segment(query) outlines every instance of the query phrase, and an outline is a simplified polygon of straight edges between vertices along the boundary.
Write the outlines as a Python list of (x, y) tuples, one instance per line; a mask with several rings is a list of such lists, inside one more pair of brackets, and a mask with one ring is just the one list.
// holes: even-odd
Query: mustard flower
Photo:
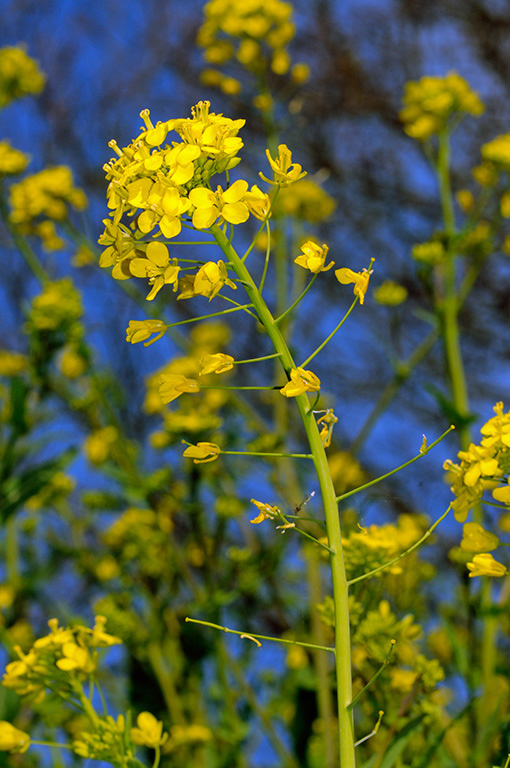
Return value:
[(489, 455), (486, 449), (471, 443), (467, 451), (459, 451), (458, 456), (460, 459), (469, 463), (469, 468), (465, 471), (463, 480), (465, 485), (469, 487), (475, 486), (478, 481), (482, 476), (491, 477), (498, 473), (498, 461)]
[(0, 108), (4, 107), (14, 100), (29, 94), (37, 94), (43, 90), (45, 82), (45, 76), (39, 69), (37, 62), (28, 55), (22, 47), (9, 46), (0, 49)]
[(220, 448), (217, 444), (210, 442), (199, 442), (195, 445), (189, 445), (183, 453), (183, 457), (192, 458), (195, 464), (210, 462), (216, 460), (221, 452)]
[(361, 272), (357, 273), (348, 268), (341, 268), (335, 271), (335, 275), (340, 283), (345, 284), (354, 283), (354, 295), (358, 297), (361, 305), (363, 304), (369, 281), (370, 276), (372, 272), (365, 269)]
[(495, 138), (481, 147), (481, 155), (484, 160), (497, 166), (501, 166), (505, 170), (510, 169), (510, 133), (500, 135)]
[(493, 498), (497, 501), (501, 502), (507, 505), (510, 505), (510, 478), (509, 480), (509, 484), (495, 489), (492, 492)]
[(4, 376), (8, 377), (17, 376), (24, 372), (28, 366), (28, 359), (22, 354), (3, 349), (0, 349), (0, 376)]
[[(193, 287), (193, 295), (202, 295), (208, 297), (210, 301), (221, 289), (225, 284), (234, 289), (237, 289), (236, 284), (228, 278), (226, 266), (222, 259), (217, 262), (208, 262), (201, 267), (194, 278)], [(185, 298), (182, 295), (178, 298)]]
[(12, 147), (9, 141), (3, 139), (0, 143), (0, 175), (14, 175), (20, 173), (25, 170), (29, 162), (29, 156), (19, 150)]
[(159, 747), (164, 744), (168, 738), (168, 734), (163, 732), (163, 723), (155, 718), (151, 713), (144, 711), (137, 716), (137, 728), (131, 728), (130, 734), (132, 742), (137, 745), (153, 748)]
[(148, 343), (153, 343), (163, 336), (168, 327), (165, 323), (157, 319), (149, 319), (141, 321), (129, 321), (129, 325), (126, 331), (126, 341), (135, 344), (150, 338), (151, 335), (155, 333), (158, 334)]
[(505, 566), (494, 559), (490, 553), (483, 553), (474, 555), (472, 562), (467, 562), (467, 568), (471, 571), (469, 575), (470, 577), (481, 576), (503, 577), (509, 571)]
[(258, 524), (262, 522), (267, 519), (275, 519), (278, 515), (280, 511), (278, 507), (269, 505), (268, 503), (260, 502), (254, 499), (251, 499), (251, 503), (255, 505), (259, 511), (259, 513), (257, 517), (250, 521), (253, 524)]
[(486, 530), (479, 524), (475, 522), (470, 522), (463, 525), (463, 537), (460, 544), (461, 548), (469, 552), (482, 553), (491, 550), (496, 549), (499, 543), (498, 537), (494, 534)]
[(189, 200), (195, 208), (192, 217), (193, 226), (199, 229), (207, 229), (220, 218), (220, 224), (226, 221), (232, 224), (238, 224), (246, 221), (249, 217), (249, 208), (242, 200), (248, 189), (248, 183), (243, 180), (237, 180), (224, 192), (219, 185), (215, 193), (205, 187), (196, 187), (189, 192)]
[(391, 280), (386, 280), (373, 291), (374, 300), (378, 303), (387, 306), (398, 306), (406, 300), (408, 293), (407, 289), (403, 286)]
[(279, 392), (286, 397), (294, 397), (309, 391), (316, 392), (320, 390), (320, 381), (317, 376), (310, 371), (307, 371), (300, 367), (299, 367), (290, 371), (290, 380)]
[(198, 392), (200, 388), (198, 382), (192, 379), (189, 379), (180, 374), (163, 374), (160, 379), (159, 394), (163, 403), (168, 403), (179, 397), (182, 393), (194, 393)]
[(87, 649), (78, 645), (73, 641), (62, 644), (62, 650), (63, 658), (56, 660), (56, 666), (63, 671), (70, 671), (77, 670), (89, 674), (94, 671), (96, 665), (93, 661)]
[(26, 733), (16, 728), (10, 723), (6, 721), (0, 721), (0, 751), (8, 751), (14, 753), (23, 753), (30, 747), (30, 736)]
[(324, 413), (317, 421), (317, 426), (322, 425), (320, 434), (320, 438), (325, 448), (330, 447), (334, 425), (338, 422), (338, 418), (334, 413), (333, 409), (328, 408)]
[(306, 241), (301, 247), (302, 255), (299, 256), (293, 261), (297, 264), (309, 270), (314, 274), (331, 269), (335, 265), (332, 260), (326, 267), (325, 265), (326, 257), (329, 249), (327, 245), (323, 243), (322, 247), (311, 241)]
[(292, 164), (292, 153), (285, 144), (278, 145), (278, 155), (274, 160), (271, 155), (269, 149), (265, 151), (270, 165), (274, 173), (274, 179), (271, 180), (259, 172), (259, 176), (265, 181), (270, 184), (276, 186), (286, 187), (304, 177), (307, 173), (302, 171), (301, 165), (297, 164)]
[(199, 364), (201, 368), (199, 375), (206, 375), (212, 373), (219, 374), (231, 370), (234, 364), (234, 358), (229, 355), (221, 353), (217, 353), (215, 354), (210, 354), (206, 355), (199, 360)]
[(148, 277), (149, 283), (153, 286), (146, 298), (148, 301), (153, 300), (164, 284), (172, 284), (176, 292), (178, 285), (178, 276), (180, 269), (176, 258), (170, 261), (168, 249), (165, 244), (157, 241), (152, 241), (147, 245), (146, 258), (140, 258), (136, 257), (129, 262), (129, 269), (132, 274), (137, 277)]

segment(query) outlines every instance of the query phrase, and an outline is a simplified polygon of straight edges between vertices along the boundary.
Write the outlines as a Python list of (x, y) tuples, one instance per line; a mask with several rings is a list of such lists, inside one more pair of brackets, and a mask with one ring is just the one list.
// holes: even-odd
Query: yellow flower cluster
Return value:
[(24, 372), (27, 368), (28, 362), (27, 358), (22, 354), (3, 349), (0, 349), (0, 376), (12, 377), (17, 376)]
[(374, 300), (381, 305), (390, 306), (398, 306), (406, 300), (408, 293), (407, 289), (403, 286), (391, 280), (385, 281), (373, 291)]
[(82, 330), (78, 322), (83, 315), (83, 310), (80, 293), (74, 286), (71, 278), (63, 278), (63, 279), (47, 283), (42, 292), (33, 299), (29, 312), (27, 325), (28, 329), (40, 332), (51, 331), (59, 331), (66, 332), (75, 338), (81, 336)]
[[(194, 275), (189, 273), (179, 279), (180, 268), (176, 259), (171, 260), (166, 244), (157, 241), (143, 242), (145, 236), (173, 239), (181, 233), (183, 216), (198, 230), (206, 229), (216, 222), (236, 224), (247, 220), (250, 214), (262, 220), (267, 215), (270, 205), (269, 198), (255, 184), (249, 190), (247, 181), (238, 180), (225, 190), (217, 184), (215, 192), (209, 187), (212, 176), (233, 169), (240, 161), (238, 154), (244, 143), (237, 134), (246, 121), (227, 118), (209, 111), (210, 102), (199, 102), (192, 110), (192, 118), (170, 120), (153, 125), (147, 109), (141, 113), (145, 126), (140, 135), (127, 147), (120, 149), (114, 140), (110, 144), (117, 156), (104, 166), (109, 183), (107, 196), (112, 218), (104, 220), (105, 229), (98, 242), (106, 247), (100, 258), (100, 267), (113, 267), (112, 276), (117, 279), (128, 279), (133, 276), (148, 278), (152, 288), (147, 298), (151, 301), (163, 285), (170, 284), (181, 290), (180, 299), (203, 294), (211, 299), (224, 284), (236, 287), (227, 277), (224, 263), (209, 262)], [(173, 131), (181, 141), (166, 139)], [(131, 220), (128, 225), (122, 222), (123, 215)]]
[(481, 147), (481, 152), (483, 160), (501, 168), (503, 170), (510, 171), (510, 133), (498, 136)]
[(29, 163), (29, 157), (24, 153), (12, 147), (9, 141), (5, 140), (0, 141), (0, 175), (14, 175), (23, 172)]
[(301, 179), (290, 187), (281, 189), (273, 207), (274, 216), (291, 216), (315, 225), (329, 218), (336, 206), (334, 199), (321, 187), (311, 179)]
[(72, 173), (69, 167), (65, 166), (48, 167), (35, 174), (26, 177), (18, 183), (12, 185), (10, 191), (10, 203), (12, 210), (10, 216), (12, 223), (20, 227), (25, 234), (35, 234), (42, 238), (44, 248), (50, 251), (63, 248), (65, 243), (57, 234), (54, 223), (64, 221), (69, 215), (69, 206), (82, 211), (87, 205), (87, 201), (84, 191), (74, 186)]
[[(375, 569), (388, 562), (418, 541), (426, 529), (425, 521), (420, 517), (405, 514), (398, 517), (397, 524), (388, 524), (380, 526), (372, 525), (367, 529), (353, 529), (348, 536), (342, 538), (342, 543), (344, 548), (345, 566), (349, 578), (354, 578)], [(402, 574), (402, 565), (398, 562), (377, 574), (383, 576), (387, 574)]]
[(29, 94), (38, 94), (44, 89), (45, 77), (39, 69), (36, 61), (29, 57), (23, 48), (17, 47), (5, 47), (0, 50), (0, 108), (4, 107), (14, 100)]
[(72, 749), (80, 757), (107, 762), (113, 765), (119, 765), (119, 756), (123, 758), (123, 764), (128, 765), (133, 755), (131, 750), (125, 748), (125, 718), (121, 714), (116, 719), (108, 715), (104, 717), (96, 717), (94, 723), (92, 731), (80, 731), (80, 738), (72, 741)]
[(492, 490), (492, 495), (496, 502), (510, 505), (510, 486), (508, 481), (510, 474), (510, 411), (503, 413), (503, 403), (499, 402), (494, 407), (495, 415), (481, 428), (482, 438), (480, 445), (470, 444), (468, 451), (459, 451), (460, 465), (447, 460), (444, 465), (452, 482), (451, 489), (456, 498), (452, 503), (456, 519), (463, 523), (466, 519), (469, 509), (481, 501), (484, 490)]
[[(284, 75), (289, 71), (291, 60), (287, 47), (295, 33), (295, 26), (292, 20), (293, 8), (292, 3), (279, 0), (246, 0), (241, 3), (236, 0), (209, 0), (204, 7), (205, 20), (198, 33), (197, 44), (204, 49), (204, 58), (209, 65), (221, 66), (234, 59), (243, 67), (254, 73), (261, 73), (269, 66), (274, 74)], [(208, 84), (218, 86), (226, 93), (235, 94), (241, 92), (241, 82), (214, 69), (209, 69), (204, 72), (203, 80)], [(302, 64), (297, 64), (293, 67), (292, 74), (295, 82), (303, 82), (308, 77), (308, 68)]]
[(483, 113), (484, 107), (477, 93), (472, 90), (464, 78), (454, 72), (450, 72), (446, 77), (436, 77), (426, 76), (417, 81), (408, 82), (405, 87), (404, 98), (404, 107), (400, 113), (400, 118), (404, 125), (405, 132), (410, 136), (419, 140), (425, 140), (438, 133), (445, 128), (449, 120), (453, 115), (464, 112), (477, 116)]
[(162, 578), (173, 566), (171, 560), (171, 553), (168, 536), (173, 526), (170, 510), (165, 505), (158, 511), (148, 508), (143, 509), (134, 507), (128, 509), (103, 533), (103, 540), (107, 548), (114, 556), (117, 563), (125, 573), (133, 562), (137, 570), (151, 578)]
[(59, 627), (57, 619), (51, 619), (48, 623), (51, 632), (46, 636), (37, 639), (31, 649), (25, 655), (19, 647), (14, 647), (19, 659), (8, 664), (3, 679), (3, 685), (21, 696), (29, 696), (39, 700), (44, 697), (46, 688), (54, 686), (59, 690), (72, 692), (74, 676), (82, 680), (86, 679), (94, 673), (97, 663), (96, 649), (108, 647), (115, 644), (122, 643), (120, 639), (105, 632), (105, 618), (97, 615), (94, 627), (90, 629), (83, 626), (68, 628)]

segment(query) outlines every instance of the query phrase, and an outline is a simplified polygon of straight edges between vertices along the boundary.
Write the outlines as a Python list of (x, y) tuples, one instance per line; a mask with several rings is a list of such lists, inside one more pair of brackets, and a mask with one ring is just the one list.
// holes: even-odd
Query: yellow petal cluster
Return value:
[(195, 445), (189, 445), (183, 453), (183, 456), (187, 458), (192, 458), (195, 464), (206, 463), (216, 460), (221, 452), (220, 448), (217, 444), (209, 442), (199, 442)]
[(259, 511), (257, 517), (250, 521), (253, 524), (258, 524), (262, 522), (267, 519), (274, 519), (278, 517), (280, 511), (277, 506), (272, 506), (267, 503), (261, 502), (251, 498), (251, 503), (255, 505)]
[(372, 272), (365, 269), (361, 272), (357, 273), (348, 268), (341, 268), (335, 271), (335, 275), (338, 281), (343, 284), (347, 284), (354, 283), (354, 288), (353, 292), (355, 296), (359, 298), (360, 305), (364, 303), (365, 295), (368, 288), (369, 279)]
[(464, 522), (470, 508), (480, 501), (485, 490), (491, 490), (495, 500), (510, 505), (510, 487), (507, 482), (510, 472), (510, 411), (504, 414), (502, 401), (494, 406), (495, 416), (486, 422), (481, 429), (482, 437), (480, 444), (470, 444), (467, 450), (458, 452), (460, 465), (449, 460), (445, 462), (444, 467), (449, 472), (452, 483), (451, 489), (456, 498), (452, 503), (457, 521)]
[(290, 373), (290, 380), (279, 392), (286, 397), (295, 397), (308, 391), (317, 392), (320, 390), (320, 380), (313, 372), (305, 370), (299, 366), (298, 368), (292, 369)]
[(13, 148), (7, 139), (0, 142), (0, 175), (14, 175), (23, 172), (29, 163), (29, 156), (19, 150)]
[(150, 712), (144, 711), (137, 716), (137, 727), (131, 729), (130, 733), (132, 742), (137, 745), (145, 746), (153, 749), (164, 744), (168, 737), (168, 733), (163, 733), (163, 723), (155, 718)]
[(298, 256), (294, 261), (299, 265), (309, 270), (314, 274), (331, 269), (335, 265), (332, 260), (326, 267), (325, 263), (327, 255), (329, 249), (327, 245), (323, 243), (322, 247), (311, 241), (306, 241), (301, 247), (302, 255)]
[[(295, 26), (292, 20), (293, 8), (292, 3), (281, 0), (247, 0), (241, 3), (236, 0), (209, 0), (204, 7), (204, 21), (199, 31), (197, 39), (198, 45), (204, 48), (204, 58), (209, 65), (221, 66), (233, 60), (250, 71), (260, 74), (263, 69), (270, 68), (276, 75), (283, 75), (288, 72), (291, 62), (287, 47), (295, 32)], [(214, 72), (217, 82), (209, 82), (219, 86), (225, 93), (227, 87), (226, 76), (216, 70), (209, 70), (209, 80)], [(297, 70), (296, 81), (304, 82), (307, 72)]]
[(159, 394), (164, 404), (168, 403), (179, 397), (182, 393), (194, 393), (198, 392), (200, 388), (199, 384), (196, 380), (190, 379), (181, 374), (162, 374), (159, 390)]
[(8, 751), (12, 753), (24, 753), (30, 745), (30, 738), (28, 734), (16, 728), (10, 723), (6, 721), (0, 721), (0, 751)]
[(373, 291), (374, 300), (381, 305), (390, 306), (398, 306), (406, 300), (408, 293), (407, 289), (403, 286), (391, 280), (385, 281)]
[(199, 365), (201, 369), (198, 375), (205, 375), (213, 373), (220, 374), (228, 371), (232, 369), (235, 361), (233, 357), (227, 354), (221, 353), (214, 354), (210, 354), (203, 357), (199, 360)]
[(467, 568), (470, 570), (469, 577), (481, 576), (502, 577), (508, 573), (508, 570), (505, 566), (494, 559), (491, 554), (487, 553), (475, 555), (472, 561), (467, 563)]
[(0, 108), (4, 107), (14, 100), (30, 94), (38, 94), (44, 89), (45, 77), (39, 68), (37, 62), (28, 55), (22, 47), (5, 47), (0, 49)]
[(477, 116), (483, 113), (484, 107), (477, 93), (472, 90), (464, 78), (453, 71), (444, 77), (436, 77), (426, 76), (417, 81), (411, 81), (406, 84), (403, 98), (404, 106), (400, 113), (400, 118), (404, 125), (405, 132), (410, 136), (419, 140), (425, 140), (438, 133), (447, 125), (448, 121), (453, 115), (464, 112)]
[(303, 178), (290, 186), (281, 188), (273, 206), (273, 212), (277, 215), (285, 215), (294, 217), (312, 224), (316, 224), (329, 218), (336, 206), (334, 199), (321, 187), (315, 182), (310, 179)]
[(272, 185), (280, 187), (286, 187), (296, 182), (301, 179), (306, 175), (306, 171), (302, 171), (301, 165), (292, 163), (292, 153), (285, 144), (278, 145), (278, 155), (273, 159), (269, 149), (266, 150), (266, 155), (275, 177), (271, 180), (260, 172), (259, 175), (263, 180)]

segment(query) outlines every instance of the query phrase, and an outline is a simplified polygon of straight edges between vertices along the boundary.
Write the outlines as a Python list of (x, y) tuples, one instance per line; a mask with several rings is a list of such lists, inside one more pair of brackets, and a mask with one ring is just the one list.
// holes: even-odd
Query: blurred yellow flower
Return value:
[(475, 522), (464, 523), (463, 530), (463, 537), (460, 544), (461, 548), (469, 552), (482, 553), (497, 548), (499, 541), (498, 537), (494, 534), (486, 530), (479, 524)]
[(182, 393), (197, 393), (200, 389), (199, 383), (195, 380), (186, 378), (183, 374), (163, 374), (160, 379), (159, 394), (163, 403), (168, 403), (179, 397)]
[(23, 753), (30, 747), (30, 736), (26, 733), (16, 728), (10, 723), (6, 721), (0, 721), (0, 751), (8, 751), (14, 753)]
[(390, 306), (397, 306), (406, 300), (408, 293), (407, 289), (403, 286), (391, 280), (385, 281), (373, 291), (374, 300), (381, 305)]
[(487, 553), (482, 554), (476, 554), (473, 558), (472, 562), (467, 562), (467, 568), (471, 571), (469, 575), (470, 577), (481, 576), (503, 577), (508, 571), (505, 566), (494, 559), (491, 554)]
[(155, 718), (151, 713), (144, 711), (137, 718), (137, 727), (130, 730), (132, 742), (137, 745), (141, 745), (152, 748), (160, 747), (168, 738), (168, 734), (163, 732), (163, 723)]
[(210, 462), (216, 460), (221, 452), (220, 447), (214, 443), (208, 442), (199, 442), (195, 445), (189, 445), (183, 453), (183, 457), (192, 458), (195, 464)]
[(221, 353), (217, 353), (215, 354), (210, 354), (203, 357), (199, 360), (199, 365), (201, 369), (199, 373), (200, 376), (212, 373), (219, 374), (231, 370), (235, 362), (233, 357), (229, 355)]

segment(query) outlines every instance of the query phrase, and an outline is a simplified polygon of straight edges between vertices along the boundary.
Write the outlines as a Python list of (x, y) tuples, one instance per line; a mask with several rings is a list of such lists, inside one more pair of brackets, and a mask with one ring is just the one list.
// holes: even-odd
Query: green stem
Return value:
[(434, 530), (442, 521), (447, 515), (451, 507), (450, 505), (446, 510), (425, 533), (418, 541), (404, 552), (399, 555), (388, 562), (360, 576), (348, 581), (349, 586), (366, 579), (387, 568), (406, 556), (416, 549), (431, 535)]
[(300, 365), (301, 368), (304, 368), (329, 342), (338, 331), (346, 320), (354, 308), (358, 301), (358, 296), (352, 303), (349, 309), (342, 319), (335, 328), (315, 351), (304, 361)]
[(292, 645), (296, 645), (314, 650), (327, 651), (335, 653), (335, 648), (328, 646), (317, 645), (300, 641), (261, 635), (250, 632), (235, 630), (217, 624), (188, 617), (186, 617), (185, 622), (197, 624), (210, 627), (225, 632), (223, 633), (234, 634), (246, 639), (254, 638), (258, 640), (264, 640)]
[(435, 441), (429, 446), (422, 450), (414, 457), (398, 467), (383, 475), (361, 486), (343, 494), (337, 497), (337, 501), (343, 500), (389, 477), (410, 465), (424, 456), (447, 436), (455, 427), (452, 425)]
[(277, 323), (281, 322), (301, 301), (305, 296), (312, 286), (317, 277), (316, 273), (311, 280), (302, 292), (298, 297), (279, 317), (275, 318), (274, 322)]
[[(335, 639), (335, 665), (336, 669), (339, 733), (339, 745), (340, 763), (343, 768), (355, 768), (354, 733), (352, 711), (348, 708), (352, 698), (352, 682), (350, 636), (348, 598), (348, 588), (344, 564), (340, 524), (335, 492), (325, 452), (307, 394), (303, 393), (295, 398), (311, 450), (321, 492), (328, 535), (328, 543), (335, 553), (330, 555), (330, 564), (332, 577), (336, 624)], [(281, 332), (245, 266), (218, 226), (213, 224), (210, 230), (238, 276), (245, 281), (245, 289), (252, 304), (267, 332), (276, 351), (281, 353), (281, 363), (289, 379), (291, 370), (297, 368)]]
[(0, 215), (6, 228), (10, 234), (14, 244), (18, 250), (36, 278), (43, 287), (48, 283), (49, 278), (44, 268), (35, 253), (30, 246), (25, 236), (21, 234), (16, 226), (10, 221), (9, 209), (3, 194), (3, 190), (0, 190)]
[(450, 180), (450, 158), (449, 135), (448, 130), (444, 129), (439, 136), (439, 146), (437, 164), (437, 170), (445, 231), (448, 242), (448, 247), (443, 268), (443, 288), (444, 294), (442, 298), (441, 315), (443, 327), (445, 352), (454, 406), (461, 419), (459, 426), (459, 437), (462, 449), (466, 451), (470, 442), (470, 432), (467, 422), (469, 414), (469, 406), (466, 382), (460, 344), (458, 321), (459, 306), (456, 281), (457, 276), (456, 263), (456, 255), (451, 246), (451, 241), (455, 234), (455, 221)]

